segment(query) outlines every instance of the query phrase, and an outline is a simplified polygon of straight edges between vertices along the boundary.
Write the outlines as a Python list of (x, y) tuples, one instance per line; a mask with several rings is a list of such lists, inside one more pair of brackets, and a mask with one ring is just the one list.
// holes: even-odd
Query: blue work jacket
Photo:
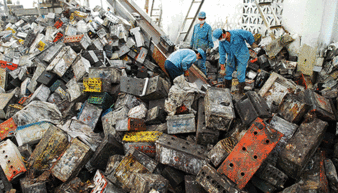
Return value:
[(200, 24), (196, 24), (194, 27), (193, 36), (192, 34), (190, 45), (192, 48), (193, 49), (201, 48), (202, 49), (205, 51), (208, 48), (213, 48), (214, 46), (212, 38), (212, 29), (210, 25), (206, 23), (205, 22), (201, 29), (200, 26)]
[(189, 69), (196, 60), (197, 59), (196, 54), (193, 50), (187, 49), (181, 49), (172, 53), (167, 59), (168, 60), (174, 64), (178, 69), (183, 71), (183, 72)]

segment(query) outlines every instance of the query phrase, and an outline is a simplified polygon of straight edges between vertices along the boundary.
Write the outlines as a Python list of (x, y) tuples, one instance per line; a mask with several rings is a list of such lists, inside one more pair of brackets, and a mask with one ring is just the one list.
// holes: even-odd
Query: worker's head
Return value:
[(214, 38), (219, 40), (220, 41), (225, 41), (227, 36), (227, 31), (220, 29), (215, 29), (213, 32), (213, 36)]
[(197, 60), (198, 60), (206, 58), (206, 55), (204, 51), (200, 48), (196, 49), (198, 50), (193, 50), (195, 51)]
[(108, 7), (107, 10), (110, 11), (110, 7)]
[(199, 24), (200, 22), (201, 24), (205, 22), (206, 17), (206, 13), (203, 11), (201, 11), (198, 15)]

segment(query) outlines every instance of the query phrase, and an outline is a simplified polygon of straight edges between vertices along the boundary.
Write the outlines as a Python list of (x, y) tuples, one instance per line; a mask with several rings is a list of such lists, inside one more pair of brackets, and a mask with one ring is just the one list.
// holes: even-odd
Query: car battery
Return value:
[(226, 176), (219, 174), (213, 167), (208, 164), (205, 164), (198, 173), (196, 177), (196, 182), (200, 184), (207, 192), (212, 193), (222, 193), (227, 192), (236, 193), (240, 193), (241, 191), (235, 187), (235, 184), (229, 180)]
[(50, 47), (50, 49), (46, 50), (47, 53), (46, 54), (42, 60), (45, 62), (49, 63), (47, 64), (51, 63), (58, 54), (62, 49), (64, 45), (62, 42), (58, 42), (60, 43), (57, 43)]
[(90, 165), (98, 169), (102, 169), (102, 170), (106, 168), (107, 162), (110, 156), (114, 155), (115, 154), (123, 154), (123, 148), (122, 144), (117, 141), (114, 136), (108, 134), (108, 135), (105, 136), (101, 143), (97, 148), (95, 151), (95, 152), (90, 161)]
[(28, 31), (27, 35), (23, 44), (24, 47), (29, 48), (31, 46), (37, 35), (37, 34), (32, 31), (34, 30), (29, 30), (31, 31)]
[(65, 90), (67, 89), (66, 85), (65, 84), (62, 80), (56, 80), (50, 88), (49, 86), (49, 88), (51, 92), (55, 92), (58, 87), (60, 87)]
[(148, 110), (147, 115), (146, 123), (147, 125), (160, 124), (165, 122), (166, 118), (166, 117), (164, 109), (158, 106), (154, 107), (152, 109)]
[(59, 186), (55, 189), (54, 190), (55, 193), (70, 193), (87, 192), (88, 190), (88, 184), (85, 183), (81, 181), (82, 180), (78, 177), (75, 177), (67, 183), (64, 183)]
[(30, 124), (22, 126), (19, 126), (16, 131), (15, 136), (18, 146), (22, 146), (26, 144), (33, 145), (38, 143), (42, 138), (49, 128), (54, 128), (56, 127), (52, 124), (48, 122), (38, 122), (36, 123)]
[(206, 127), (205, 118), (205, 111), (204, 98), (199, 98), (198, 101), (197, 123), (196, 136), (196, 142), (201, 145), (213, 144), (217, 143), (219, 136), (219, 130), (216, 130), (210, 129)]
[(298, 96), (293, 94), (288, 94), (290, 93), (286, 94), (279, 105), (278, 110), (278, 114), (286, 120), (293, 123), (299, 123), (304, 116), (308, 111), (310, 109), (310, 105), (309, 105)]
[(13, 118), (11, 118), (1, 123), (0, 124), (0, 139), (3, 140), (7, 137), (9, 137), (13, 136), (15, 131), (16, 131), (17, 127), (17, 126), (14, 121)]
[(338, 192), (338, 178), (336, 168), (334, 164), (331, 159), (325, 159), (324, 162), (325, 169), (327, 180), (328, 178), (329, 185), (332, 191)]
[(5, 119), (9, 119), (17, 112), (24, 108), (25, 107), (19, 104), (10, 104), (7, 109), (7, 110), (6, 114)]
[(71, 79), (69, 82), (68, 81), (66, 85), (67, 89), (66, 91), (69, 93), (70, 101), (71, 102), (75, 101), (77, 99), (82, 96), (82, 90), (80, 86), (77, 82), (75, 78)]
[(310, 164), (308, 164), (307, 168), (303, 171), (300, 177), (303, 183), (301, 184), (301, 188), (306, 192), (316, 192), (329, 193), (330, 191), (329, 185), (325, 172), (324, 164), (325, 154), (323, 151), (317, 151), (315, 155), (311, 158)]
[(53, 39), (53, 42), (57, 42), (63, 37), (63, 33), (59, 32), (55, 35), (54, 41)]
[(271, 117), (271, 113), (269, 108), (267, 104), (263, 99), (263, 98), (253, 91), (248, 91), (245, 96), (240, 99), (235, 105), (235, 107), (244, 125), (249, 126), (257, 117), (264, 118), (269, 118)]
[(154, 142), (125, 142), (123, 146), (124, 146), (124, 151), (127, 152), (131, 150), (132, 149), (136, 149), (143, 153), (152, 158), (155, 158), (156, 154), (156, 147)]
[(336, 121), (336, 111), (331, 99), (327, 99), (324, 97), (316, 93), (309, 89), (307, 89), (304, 94), (305, 94), (306, 97), (305, 98), (306, 103), (310, 105), (310, 110), (315, 112), (318, 117), (326, 121)]
[(128, 69), (131, 67), (129, 66), (128, 66), (126, 61), (122, 60), (108, 60), (108, 61), (110, 65), (110, 67), (119, 68), (124, 69), (122, 68)]
[(160, 39), (160, 45), (164, 47), (167, 51), (167, 53), (171, 53), (174, 52), (175, 44), (170, 40), (168, 36), (161, 36)]
[(305, 168), (307, 163), (309, 162), (311, 157), (315, 152), (319, 145), (322, 141), (324, 137), (324, 134), (328, 125), (328, 123), (319, 119), (315, 119), (311, 122), (307, 123), (303, 122), (291, 138), (288, 143), (284, 149), (279, 155), (279, 160), (277, 163), (280, 168), (290, 177), (295, 179), (299, 177), (299, 176)]
[(146, 67), (142, 66), (137, 68), (139, 69), (138, 70), (136, 76), (138, 78), (144, 78), (148, 77), (148, 71)]
[(227, 176), (231, 180), (236, 183), (238, 188), (243, 189), (251, 178), (259, 168), (264, 160), (266, 159), (269, 154), (275, 147), (283, 135), (283, 134), (277, 131), (267, 124), (261, 119), (257, 118), (245, 134), (237, 144), (229, 155), (217, 170), (218, 172)]
[(141, 79), (124, 76), (121, 78), (120, 90), (125, 93), (130, 94), (137, 96), (144, 96), (146, 92), (147, 88), (147, 84), (149, 80), (150, 79)]
[(89, 74), (89, 69), (91, 66), (89, 61), (83, 57), (78, 55), (74, 62), (72, 66), (73, 71), (74, 73), (74, 75), (77, 81), (80, 81), (88, 72)]
[(101, 78), (102, 80), (102, 92), (110, 92), (112, 88), (112, 84), (116, 84), (120, 83), (122, 75), (122, 70), (112, 67), (92, 67), (89, 69), (89, 73), (88, 77), (93, 78)]
[(85, 77), (84, 79), (83, 77), (83, 82), (84, 90), (82, 91), (87, 92), (94, 92), (98, 93), (102, 92), (102, 79), (100, 78), (91, 78)]
[(215, 88), (209, 88), (206, 93), (205, 100), (205, 119), (206, 127), (212, 128), (215, 129), (227, 131), (229, 128), (231, 124), (233, 119), (235, 119), (235, 112), (234, 107), (232, 102), (232, 98), (229, 89)]
[[(48, 73), (45, 70), (45, 66), (41, 65), (38, 64), (36, 69), (34, 73), (30, 83), (27, 87), (28, 90), (32, 93), (34, 92), (39, 83), (37, 81), (40, 76), (44, 73)], [(54, 81), (45, 81), (51, 84), (53, 84)], [(49, 75), (47, 75), (47, 77), (40, 77), (43, 79), (48, 78)], [(1, 67), (0, 70), (1, 72)]]
[(200, 170), (202, 166), (208, 163), (206, 155), (206, 148), (200, 145), (194, 144), (186, 140), (175, 137), (169, 135), (163, 134), (159, 138), (156, 142), (156, 160), (165, 165), (169, 165), (170, 166), (188, 173), (196, 175)]
[[(57, 79), (57, 75), (51, 72), (45, 71), (41, 73), (41, 74), (36, 81), (38, 82), (36, 83), (40, 83), (46, 85), (48, 87), (52, 86), (52, 85)], [(33, 89), (33, 91), (32, 94), (34, 91)]]
[(3, 159), (0, 159), (0, 165), (2, 168), (9, 182), (16, 178), (20, 175), (26, 172), (26, 168), (21, 155), (16, 145), (9, 139), (6, 140), (1, 142), (0, 143), (0, 151), (2, 155)]
[(6, 69), (4, 68), (0, 68), (0, 88), (4, 89), (4, 91), (7, 87), (8, 81), (8, 74)]
[(143, 64), (147, 56), (148, 52), (149, 51), (145, 48), (143, 46), (140, 50), (140, 52), (137, 56), (136, 58), (135, 58), (138, 63)]
[(130, 50), (127, 55), (131, 58), (135, 60), (137, 55), (137, 53), (132, 50)]
[(99, 50), (103, 51), (103, 46), (101, 42), (101, 41), (97, 38), (93, 40), (92, 41), (88, 48), (90, 50)]
[(122, 159), (116, 169), (114, 175), (118, 181), (122, 184), (122, 188), (126, 190), (131, 190), (131, 189), (133, 186), (135, 176), (133, 176), (133, 173), (150, 173), (148, 174), (152, 173), (143, 165), (131, 154), (129, 154)]
[(94, 184), (95, 186), (91, 193), (127, 193), (124, 190), (116, 186), (114, 185), (116, 184), (111, 183), (100, 170), (97, 170), (93, 179)]
[(148, 70), (153, 71), (154, 71), (155, 68), (158, 67), (158, 66), (149, 60), (147, 59), (145, 59), (145, 62), (143, 64)]
[(129, 110), (127, 107), (123, 107), (123, 108), (118, 109), (110, 112), (103, 116), (102, 117), (102, 122), (103, 130), (106, 136), (109, 132), (110, 133), (114, 135), (117, 135), (119, 132), (116, 131), (115, 127), (117, 120), (119, 120), (127, 118), (127, 113), (128, 115)]
[(47, 193), (46, 182), (34, 182), (34, 180), (32, 180), (26, 177), (27, 178), (24, 178), (20, 179), (20, 183), (21, 189), (23, 193)]
[(305, 191), (303, 191), (300, 185), (300, 183), (297, 183), (289, 187), (284, 189), (281, 193), (305, 193)]
[(292, 82), (278, 74), (274, 72), (273, 72), (262, 88), (260, 90), (258, 94), (265, 100), (269, 107), (271, 107), (272, 103), (274, 102), (279, 105), (281, 102), (284, 96), (288, 93), (293, 93), (296, 89), (296, 83)]
[(169, 182), (167, 179), (160, 175), (156, 174), (144, 174), (136, 173), (138, 174), (133, 174), (135, 175), (134, 179), (133, 188), (131, 191), (131, 193), (148, 193), (153, 190), (154, 190), (158, 193), (167, 193), (168, 189)]
[(277, 188), (284, 188), (284, 185), (288, 178), (289, 177), (277, 168), (269, 163), (263, 162), (263, 163), (256, 173), (255, 176), (267, 182)]
[(114, 110), (120, 109), (121, 108), (126, 107), (129, 109), (127, 110), (132, 109), (132, 108), (142, 104), (141, 100), (134, 96), (129, 94), (121, 93), (120, 93), (114, 105)]
[(296, 130), (297, 130), (298, 126), (298, 125), (291, 123), (281, 118), (276, 115), (274, 115), (271, 120), (270, 123), (271, 126), (276, 130), (280, 132), (284, 135), (278, 143), (273, 151), (277, 151), (278, 153), (284, 149), (287, 144), (289, 140), (293, 135)]
[(63, 41), (66, 46), (69, 46), (77, 52), (81, 51), (82, 49), (86, 50), (91, 43), (91, 40), (86, 33), (81, 35), (66, 36)]
[(81, 108), (81, 109), (78, 115), (78, 120), (79, 120), (88, 125), (93, 131), (95, 127), (101, 114), (102, 110), (102, 109), (94, 105), (87, 102), (85, 102)]
[(108, 109), (113, 103), (113, 98), (106, 92), (102, 92), (104, 93), (91, 93), (89, 97), (88, 98), (88, 103), (93, 104), (104, 110)]
[(92, 64), (90, 65), (94, 65), (99, 62), (99, 60), (97, 56), (94, 51), (95, 50), (85, 50), (82, 52), (82, 56), (86, 59)]
[(117, 120), (116, 125), (116, 131), (145, 131), (146, 129), (145, 121), (143, 119), (131, 118), (125, 118), (123, 119)]
[(169, 91), (170, 87), (170, 83), (165, 80), (159, 76), (156, 76), (151, 78), (147, 81), (146, 82), (146, 89), (145, 96), (142, 97), (143, 100), (155, 100), (163, 98), (167, 98)]
[(139, 27), (134, 28), (130, 29), (131, 36), (132, 34), (135, 38), (136, 43), (137, 47), (140, 47), (145, 46), (145, 41), (143, 36), (141, 32), (141, 28)]
[(185, 192), (188, 193), (207, 193), (206, 189), (205, 191), (204, 189), (196, 180), (196, 176), (192, 175), (186, 175), (184, 176), (185, 186)]
[(184, 174), (183, 172), (168, 166), (167, 166), (162, 170), (161, 175), (164, 177), (168, 180), (171, 187), (175, 188), (181, 184), (184, 180)]
[(47, 99), (48, 99), (51, 92), (49, 88), (43, 84), (41, 84), (36, 90), (30, 98), (29, 101), (30, 102), (34, 100), (47, 101)]
[(66, 133), (60, 129), (55, 127), (50, 127), (45, 133), (40, 141), (34, 150), (29, 160), (29, 168), (31, 168), (43, 172), (41, 171), (47, 170), (51, 167), (55, 160), (53, 159), (56, 159), (63, 153), (66, 148), (68, 144), (68, 137)]
[(88, 146), (75, 137), (70, 143), (63, 154), (61, 155), (54, 166), (52, 167), (51, 172), (54, 176), (63, 182), (64, 182), (76, 176), (87, 162), (92, 154), (92, 151), (89, 146)]
[(228, 137), (219, 141), (208, 153), (207, 155), (211, 162), (215, 167), (218, 167), (228, 156), (232, 151), (236, 145), (238, 143), (236, 138), (232, 137)]
[(187, 133), (191, 133), (196, 132), (195, 119), (195, 115), (193, 114), (180, 114), (182, 115), (167, 116), (167, 130), (168, 134), (174, 134)]
[(267, 193), (276, 192), (277, 188), (272, 185), (266, 181), (263, 180), (255, 176), (253, 176), (251, 180), (251, 183), (260, 190), (262, 191), (260, 192)]
[(5, 119), (6, 114), (8, 107), (11, 103), (14, 103), (16, 99), (14, 91), (13, 93), (0, 93), (0, 102), (1, 100), (0, 107), (0, 119)]
[(63, 82), (68, 82), (72, 79), (74, 78), (74, 73), (72, 69), (73, 68), (68, 68), (68, 69), (65, 73), (61, 78), (61, 80), (65, 81)]
[(259, 66), (256, 62), (252, 63), (253, 62), (248, 62), (247, 68), (248, 70), (246, 71), (253, 70), (251, 71), (257, 72), (259, 70)]
[[(62, 49), (56, 57), (50, 64), (46, 69), (47, 71), (51, 71), (51, 70), (55, 73), (60, 77), (61, 77), (65, 74), (68, 69), (73, 63), (77, 56), (76, 52), (70, 47), (68, 46), (64, 47)], [(62, 55), (63, 52), (64, 54)], [(63, 51), (64, 49), (64, 52)]]
[(261, 88), (265, 83), (269, 77), (270, 75), (267, 71), (260, 69), (257, 71), (258, 73), (255, 80), (255, 87), (257, 88)]
[(124, 46), (119, 47), (119, 51), (117, 52), (120, 58), (130, 52), (130, 48), (126, 45), (122, 45)]
[(27, 88), (27, 87), (30, 83), (30, 79), (31, 78), (27, 77), (26, 78), (22, 83), (20, 88), (20, 92), (21, 96), (28, 96), (30, 93), (28, 89)]
[(59, 19), (55, 22), (54, 27), (58, 29), (61, 27), (62, 27), (63, 23), (60, 19)]
[(110, 157), (107, 163), (107, 168), (106, 166), (105, 174), (108, 180), (119, 186), (119, 187), (122, 186), (118, 180), (117, 182), (117, 179), (114, 174), (115, 174), (116, 169), (119, 165), (122, 160), (125, 156), (116, 154)]

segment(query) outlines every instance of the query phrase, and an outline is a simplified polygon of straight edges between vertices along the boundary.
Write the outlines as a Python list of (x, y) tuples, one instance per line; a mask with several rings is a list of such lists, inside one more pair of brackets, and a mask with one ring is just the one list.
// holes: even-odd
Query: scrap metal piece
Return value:
[(207, 192), (212, 193), (222, 193), (227, 192), (236, 193), (240, 193), (241, 191), (235, 187), (235, 185), (225, 176), (220, 175), (216, 170), (208, 164), (205, 164), (201, 169), (197, 175), (196, 180)]
[(58, 158), (58, 160), (51, 170), (52, 173), (55, 177), (64, 182), (74, 177), (79, 173), (82, 168), (90, 158), (92, 152), (89, 146), (88, 146), (75, 137), (70, 143), (63, 154)]
[(206, 127), (214, 128), (215, 129), (227, 131), (229, 128), (232, 122), (232, 120), (236, 118), (235, 116), (235, 112), (234, 107), (232, 102), (232, 98), (229, 89), (225, 89), (213, 87), (207, 90), (205, 98), (205, 117)]
[(277, 163), (280, 168), (290, 177), (296, 179), (302, 172), (306, 166), (309, 161), (311, 157), (315, 152), (324, 137), (324, 134), (328, 125), (328, 123), (319, 119), (315, 119), (311, 122), (307, 123), (302, 123), (298, 129), (289, 141), (284, 150), (280, 153), (279, 158), (280, 158)]
[(16, 145), (9, 139), (5, 140), (7, 141), (2, 141), (0, 144), (0, 154), (1, 152), (3, 158), (1, 159), (0, 160), (0, 164), (9, 182), (18, 177), (20, 175), (26, 172), (26, 168), (21, 156), (21, 155)]
[(101, 114), (102, 110), (102, 109), (94, 105), (87, 102), (85, 102), (85, 103), (81, 109), (78, 116), (78, 120), (79, 120), (86, 124), (94, 130), (95, 127)]
[(14, 121), (13, 118), (11, 118), (5, 121), (0, 124), (0, 139), (3, 140), (7, 137), (9, 137), (13, 136), (15, 131), (16, 131), (17, 127), (17, 126)]
[(42, 138), (46, 132), (49, 128), (54, 128), (56, 127), (52, 124), (48, 122), (39, 122), (35, 123), (18, 127), (15, 134), (15, 137), (18, 144), (18, 146), (22, 146), (26, 144), (33, 145), (39, 142)]
[(233, 137), (229, 137), (219, 141), (208, 153), (208, 157), (213, 165), (216, 167), (218, 167), (227, 157), (232, 151), (236, 145), (237, 144), (237, 140)]
[(235, 107), (244, 125), (249, 126), (257, 117), (264, 118), (269, 118), (271, 117), (271, 113), (269, 108), (267, 104), (263, 99), (263, 98), (253, 91), (248, 91), (245, 96), (240, 99), (235, 105)]
[(29, 168), (31, 168), (39, 171), (48, 170), (53, 163), (55, 158), (56, 160), (63, 152), (66, 148), (68, 144), (68, 138), (67, 134), (60, 129), (56, 127), (50, 127), (46, 132), (36, 147), (31, 155), (29, 163)]
[(207, 164), (206, 148), (200, 145), (194, 144), (186, 140), (175, 137), (166, 134), (162, 134), (156, 142), (156, 160), (162, 163), (183, 171), (195, 175), (199, 172), (203, 165)]
[(182, 114), (180, 115), (168, 116), (167, 119), (167, 130), (168, 134), (191, 133), (196, 131), (195, 122), (195, 115), (193, 114)]
[(310, 106), (304, 101), (299, 97), (296, 95), (290, 94), (286, 94), (283, 98), (278, 108), (278, 113), (286, 120), (293, 123), (299, 123), (300, 121), (310, 108)]
[(283, 135), (283, 134), (277, 131), (267, 124), (261, 119), (257, 118), (251, 126), (246, 133), (238, 143), (233, 150), (217, 170), (219, 173), (224, 174), (237, 184), (240, 189), (243, 189), (251, 178), (259, 168), (263, 162), (269, 154), (277, 144)]

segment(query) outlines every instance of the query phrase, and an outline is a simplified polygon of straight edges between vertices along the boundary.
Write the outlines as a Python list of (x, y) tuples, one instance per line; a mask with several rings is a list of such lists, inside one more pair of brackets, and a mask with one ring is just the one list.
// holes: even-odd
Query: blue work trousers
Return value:
[(239, 60), (236, 57), (236, 65), (234, 65), (234, 67), (229, 66), (231, 65), (226, 65), (226, 74), (224, 78), (227, 80), (232, 80), (232, 75), (236, 68), (237, 66), (237, 76), (239, 83), (245, 82), (246, 69), (248, 60), (244, 64), (243, 61)]
[(180, 69), (177, 68), (171, 61), (167, 60), (165, 62), (165, 69), (169, 75), (172, 81), (177, 77), (185, 73), (184, 72), (184, 71)]

